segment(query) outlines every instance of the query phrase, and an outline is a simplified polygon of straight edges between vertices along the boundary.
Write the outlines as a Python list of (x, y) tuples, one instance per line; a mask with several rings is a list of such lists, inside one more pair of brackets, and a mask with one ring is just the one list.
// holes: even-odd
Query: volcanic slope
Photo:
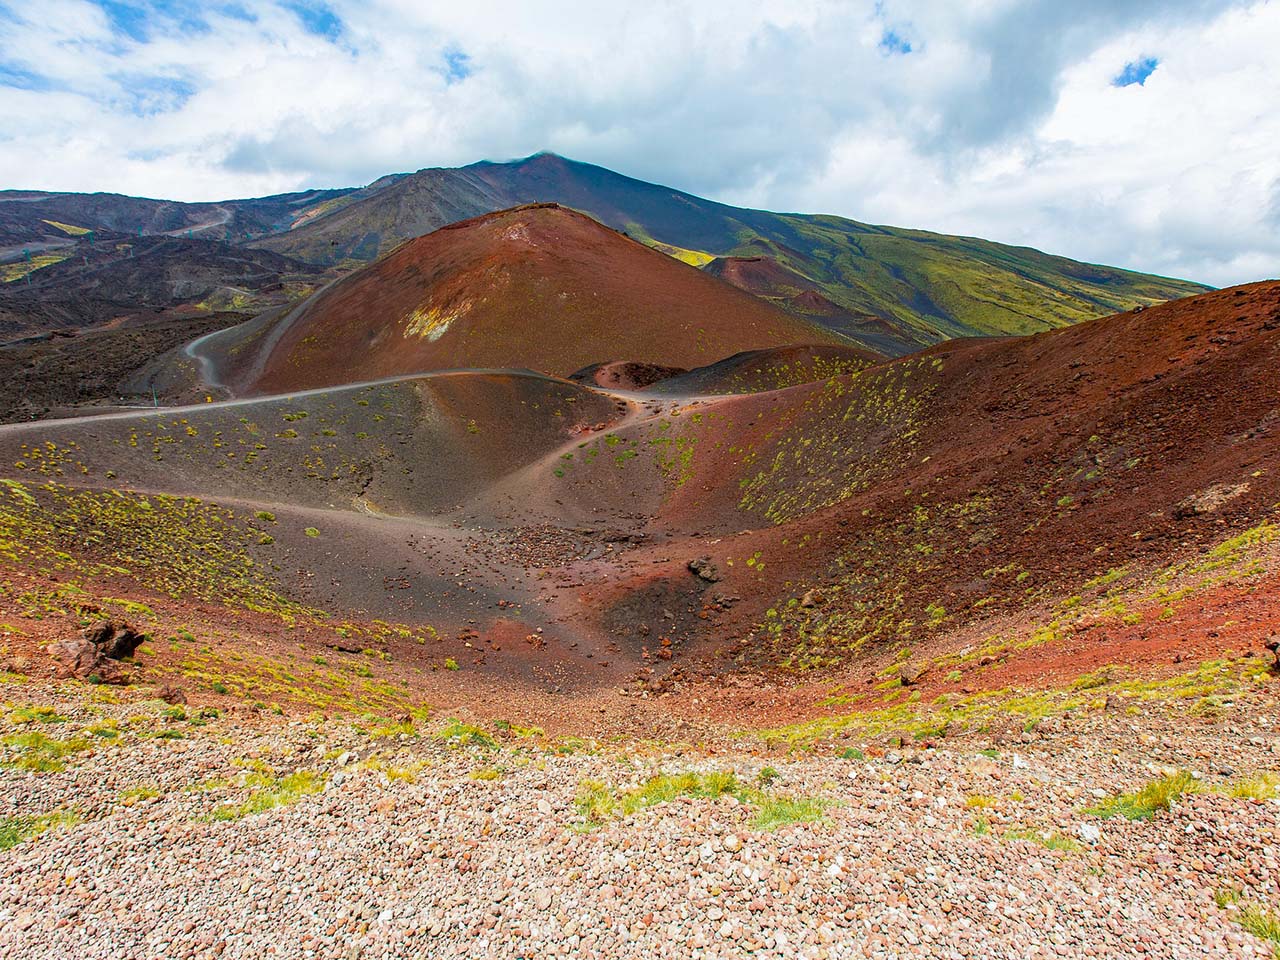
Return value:
[(553, 201), (586, 212), (604, 223), (699, 266), (727, 256), (757, 261), (749, 272), (719, 263), (714, 268), (753, 291), (767, 273), (770, 284), (759, 292), (793, 312), (835, 328), (867, 335), (870, 316), (888, 325), (880, 345), (921, 346), (952, 337), (1033, 333), (1126, 309), (1203, 292), (1203, 285), (1086, 263), (980, 239), (868, 224), (830, 215), (784, 214), (732, 207), (548, 153), (506, 163), (483, 162), (456, 169), (428, 169), (385, 181), (363, 196), (352, 195), (294, 230), (256, 241), (257, 245), (302, 259), (326, 264), (357, 256), (369, 260), (407, 238), (457, 218), (517, 204)]
[[(978, 630), (967, 639), (1006, 657), (999, 635), (1009, 620), (1035, 618), (1044, 628), (1035, 642), (1062, 641), (1098, 620), (1124, 627), (1171, 615), (1212, 583), (1249, 579), (1249, 552), (1277, 539), (1280, 501), (1280, 284), (1271, 282), (1223, 291), (1027, 338), (946, 344), (917, 355), (777, 390), (716, 398), (701, 391), (715, 382), (732, 389), (734, 376), (707, 370), (660, 381), (645, 392), (644, 415), (584, 438), (557, 458), (515, 470), (483, 495), (514, 497), (549, 516), (562, 509), (583, 517), (623, 500), (641, 517), (654, 545), (632, 555), (648, 561), (585, 580), (601, 625), (623, 645), (665, 635), (677, 651), (719, 649), (732, 637), (739, 657), (755, 666), (822, 670), (890, 651), (948, 650), (948, 637)], [(663, 395), (684, 377), (699, 393)]]
[[(668, 479), (657, 524), (667, 530), (700, 530), (708, 564), (721, 573), (714, 591), (744, 599), (712, 618), (724, 635), (746, 638), (741, 655), (761, 663), (806, 667), (830, 665), (885, 646), (906, 650), (957, 629), (1038, 607), (1051, 634), (1083, 599), (1102, 600), (1116, 622), (1139, 623), (1160, 613), (1171, 591), (1162, 592), (1180, 562), (1207, 573), (1236, 564), (1246, 547), (1275, 539), (1280, 479), (1280, 283), (1270, 282), (1227, 290), (1027, 338), (946, 344), (907, 358), (783, 390), (671, 405), (651, 421), (617, 431), (612, 441), (577, 452), (575, 489), (589, 490), (609, 451), (632, 451)], [(673, 563), (666, 572), (677, 583), (683, 571)]]
[(191, 307), (196, 311), (239, 310), (253, 313), (310, 293), (324, 272), (318, 267), (265, 251), (252, 250), (212, 240), (151, 236), (76, 241), (65, 258), (0, 286), (0, 333), (10, 337), (55, 329), (79, 329), (177, 307)]
[(330, 209), (352, 191), (341, 189), (308, 191), (260, 198), (206, 203), (187, 203), (102, 193), (90, 194), (11, 190), (0, 191), (0, 255), (10, 248), (35, 250), (59, 247), (91, 232), (132, 237), (164, 235), (209, 239), (242, 240), (289, 228), (322, 210)]
[[(44, 580), (39, 590), (51, 609), (70, 610), (86, 596), (138, 596), (139, 602), (180, 612), (210, 602), (270, 632), (296, 619), (310, 638), (340, 644), (345, 634), (390, 637), (388, 622), (428, 634), (518, 631), (521, 638), (563, 616), (545, 569), (614, 550), (602, 528), (628, 521), (623, 508), (592, 513), (573, 531), (573, 507), (556, 508), (563, 528), (545, 531), (517, 498), (494, 496), (490, 512), (476, 510), (477, 495), (529, 462), (556, 458), (579, 435), (629, 415), (628, 403), (578, 385), (527, 372), (461, 372), (250, 400), (0, 427), (0, 447), (15, 479), (0, 481), (0, 543), (11, 569)], [(586, 628), (558, 636), (564, 646), (538, 664), (525, 661), (519, 646), (490, 666), (504, 675), (526, 668), (555, 677), (602, 643)], [(465, 639), (432, 657), (480, 655)], [(331, 623), (348, 622), (335, 640)]]
[[(849, 370), (780, 389), (718, 397), (700, 391), (717, 377), (730, 387), (735, 365), (701, 376), (698, 393), (611, 392), (531, 373), (457, 372), (171, 410), (0, 428), (4, 545), (15, 569), (30, 564), (39, 595), (121, 597), (120, 578), (182, 598), (210, 581), (173, 580), (198, 558), (227, 558), (217, 597), (255, 609), (296, 603), (365, 624), (380, 618), (446, 631), (459, 642), (439, 651), (477, 657), (495, 675), (575, 675), (577, 684), (610, 683), (637, 670), (692, 671), (734, 657), (754, 667), (828, 671), (890, 654), (962, 659), (948, 690), (960, 691), (983, 648), (993, 662), (1046, 643), (1063, 656), (1099, 623), (1121, 630), (1154, 629), (1215, 589), (1250, 590), (1264, 571), (1249, 558), (1277, 540), (1280, 496), (1280, 284), (1266, 282), (1022, 339), (948, 344), (924, 354)], [(187, 543), (160, 515), (208, 510), (218, 503), (229, 547)], [(112, 526), (121, 509), (134, 525)]]
[(302, 307), (270, 323), (257, 323), (201, 346), (222, 381), (238, 394), (278, 392), (441, 369), (470, 368), (528, 368), (563, 377), (605, 357), (690, 369), (739, 351), (798, 343), (838, 343), (842, 339), (642, 245), (581, 214), (553, 205), (538, 205), (483, 216), (406, 243), (376, 263), (320, 292)]

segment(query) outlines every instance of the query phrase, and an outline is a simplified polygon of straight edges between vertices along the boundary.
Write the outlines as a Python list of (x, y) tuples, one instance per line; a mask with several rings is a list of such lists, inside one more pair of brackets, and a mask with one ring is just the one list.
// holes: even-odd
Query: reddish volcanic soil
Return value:
[(632, 391), (644, 389), (657, 383), (688, 372), (685, 368), (664, 366), (628, 361), (610, 361), (605, 363), (593, 364), (572, 374), (569, 379), (579, 382), (593, 384), (607, 389)]
[[(1024, 339), (953, 343), (889, 363), (829, 347), (774, 349), (663, 380), (644, 392), (617, 391), (531, 374), (467, 372), (122, 416), (0, 428), (0, 461), (15, 480), (176, 493), (221, 502), (270, 543), (247, 542), (250, 556), (298, 601), (366, 623), (378, 618), (437, 630), (427, 648), (391, 640), (386, 676), (431, 678), (446, 655), (466, 666), (465, 689), (533, 697), (555, 716), (578, 715), (625, 683), (653, 695), (744, 667), (763, 677), (723, 696), (724, 709), (773, 722), (823, 698), (810, 682), (860, 684), (899, 658), (944, 660), (967, 646), (997, 652), (926, 673), (918, 683), (925, 693), (1055, 681), (1114, 660), (1150, 666), (1255, 645), (1274, 623), (1274, 568), (1259, 580), (1249, 557), (1271, 547), (1280, 493), (1280, 283), (1232, 289)], [(51, 546), (120, 566), (103, 541), (71, 532)], [(264, 621), (222, 632), (232, 650), (235, 636), (306, 637)], [(113, 581), (109, 597), (148, 596), (145, 589)], [(197, 616), (190, 603), (165, 601), (166, 617)], [(1033, 646), (1000, 646), (1043, 626)], [(560, 714), (557, 688), (576, 692)], [(1192, 593), (1165, 596), (1184, 580)], [(763, 390), (717, 397), (712, 390)]]
[(642, 363), (688, 368), (709, 363), (740, 350), (803, 342), (838, 342), (822, 328), (784, 312), (581, 215), (553, 204), (508, 210), (455, 224), (406, 243), (373, 265), (328, 288), (253, 348), (259, 352), (253, 364), (245, 357), (221, 358), (240, 393), (270, 393), (440, 369), (517, 367), (564, 376), (611, 355)]
[(897, 356), (919, 348), (921, 344), (909, 340), (901, 330), (881, 317), (851, 310), (832, 301), (820, 291), (819, 285), (805, 276), (781, 264), (772, 256), (763, 255), (750, 257), (718, 257), (704, 268), (705, 272), (767, 301), (792, 314), (815, 322), (827, 329), (836, 331), (868, 349), (890, 356)]

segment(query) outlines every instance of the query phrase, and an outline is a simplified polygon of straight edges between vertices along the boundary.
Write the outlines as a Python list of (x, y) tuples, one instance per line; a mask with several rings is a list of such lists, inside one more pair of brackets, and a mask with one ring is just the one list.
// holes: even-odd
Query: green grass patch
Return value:
[(1242, 892), (1238, 887), (1224, 886), (1214, 892), (1214, 901), (1220, 909), (1232, 911), (1234, 919), (1242, 928), (1270, 945), (1275, 957), (1280, 960), (1280, 915), (1258, 903), (1244, 900)]
[(50, 724), (58, 724), (66, 722), (68, 718), (64, 715), (58, 713), (52, 706), (28, 706), (26, 707), (17, 707), (10, 711), (8, 719), (16, 725), (33, 723)]
[(1269, 772), (1264, 772), (1242, 777), (1233, 780), (1220, 791), (1225, 795), (1237, 799), (1268, 800), (1280, 797), (1280, 774)]
[(217, 820), (232, 820), (264, 812), (294, 803), (302, 797), (317, 793), (323, 789), (325, 782), (324, 776), (314, 771), (301, 770), (279, 778), (261, 773), (249, 774), (245, 782), (249, 789), (248, 795), (242, 802), (222, 804), (215, 808), (212, 816)]
[(446, 742), (452, 746), (476, 746), (486, 749), (495, 750), (499, 748), (497, 741), (488, 733), (480, 727), (462, 722), (451, 718), (442, 729), (434, 733), (434, 737)]
[(70, 811), (60, 811), (37, 816), (27, 816), (23, 815), (0, 818), (0, 850), (8, 850), (27, 840), (33, 839), (52, 829), (71, 827), (78, 823), (80, 819), (78, 815)]
[(74, 754), (91, 750), (93, 745), (87, 738), (79, 737), (64, 739), (51, 738), (37, 731), (9, 735), (3, 739), (3, 744), (14, 755), (3, 760), (3, 766), (37, 772), (60, 772), (66, 768), (66, 759)]
[(142, 785), (124, 790), (120, 795), (121, 800), (131, 800), (135, 801), (140, 800), (157, 798), (161, 796), (160, 790), (156, 787), (152, 785)]
[(1121, 817), (1131, 820), (1148, 820), (1157, 813), (1170, 809), (1171, 805), (1186, 794), (1200, 792), (1204, 787), (1187, 771), (1181, 770), (1148, 783), (1133, 793), (1119, 795), (1087, 809), (1086, 813), (1106, 819)]
[(1040, 831), (1028, 829), (1010, 829), (1003, 834), (1003, 839), (1010, 840), (1022, 840), (1031, 842), (1050, 850), (1077, 853), (1084, 851), (1083, 845), (1075, 838), (1057, 831)]
[(647, 807), (685, 797), (713, 799), (728, 794), (741, 798), (749, 791), (733, 773), (714, 772), (710, 773), (687, 772), (679, 774), (661, 774), (651, 778), (638, 788), (619, 791), (613, 790), (598, 780), (585, 780), (576, 801), (579, 810), (589, 822), (599, 823), (615, 817), (626, 816)]
[(753, 820), (753, 825), (757, 830), (772, 831), (791, 824), (820, 822), (824, 820), (829, 803), (819, 798), (809, 797), (778, 797), (762, 799)]
[(1242, 928), (1270, 945), (1276, 958), (1280, 959), (1280, 915), (1258, 904), (1250, 903), (1241, 907), (1237, 921)]
[(727, 795), (756, 808), (752, 824), (758, 830), (773, 830), (791, 824), (823, 821), (829, 803), (819, 798), (777, 796), (743, 783), (733, 772), (685, 772), (655, 775), (637, 788), (616, 790), (597, 780), (583, 780), (575, 804), (588, 826), (597, 826), (611, 819), (628, 816), (644, 809), (681, 798), (716, 799)]

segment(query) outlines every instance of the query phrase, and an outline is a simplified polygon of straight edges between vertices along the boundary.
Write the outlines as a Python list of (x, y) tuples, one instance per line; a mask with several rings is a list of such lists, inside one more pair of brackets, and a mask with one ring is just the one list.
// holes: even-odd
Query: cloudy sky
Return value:
[(150, 0), (0, 0), (0, 187), (115, 191), (191, 201), (365, 183), (385, 173), (521, 156), (545, 149), (728, 202), (984, 236), (1086, 259), (1224, 284), (1280, 275), (1280, 0), (926, 0), (741, 2), (404, 0), (243, 0), (227, 3)]

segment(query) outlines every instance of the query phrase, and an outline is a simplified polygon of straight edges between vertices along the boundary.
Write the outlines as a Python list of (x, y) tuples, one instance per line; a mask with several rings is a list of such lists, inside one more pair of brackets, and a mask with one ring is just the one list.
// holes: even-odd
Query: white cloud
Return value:
[[(412, 0), (341, 0), (331, 6), (342, 27), (335, 37), (311, 33), (297, 14), (269, 0), (240, 4), (250, 17), (210, 11), (201, 30), (165, 15), (162, 0), (150, 9), (138, 41), (88, 0), (48, 0), (0, 20), (0, 76), (32, 89), (0, 85), (0, 185), (208, 199), (365, 182), (388, 172), (524, 155), (544, 148), (730, 202), (822, 212), (1029, 244), (1068, 255), (1226, 284), (1280, 272), (1280, 120), (1280, 73), (1272, 54), (1280, 40), (1280, 5), (1126, 0), (958, 0), (827, 2), (598, 4), (586, 2), (425, 4)], [(1160, 62), (1145, 84), (1119, 88), (1110, 83), (1126, 63), (1149, 55)], [(450, 78), (446, 56), (465, 53), (470, 75)], [(889, 30), (912, 48), (903, 56), (880, 46)]]

